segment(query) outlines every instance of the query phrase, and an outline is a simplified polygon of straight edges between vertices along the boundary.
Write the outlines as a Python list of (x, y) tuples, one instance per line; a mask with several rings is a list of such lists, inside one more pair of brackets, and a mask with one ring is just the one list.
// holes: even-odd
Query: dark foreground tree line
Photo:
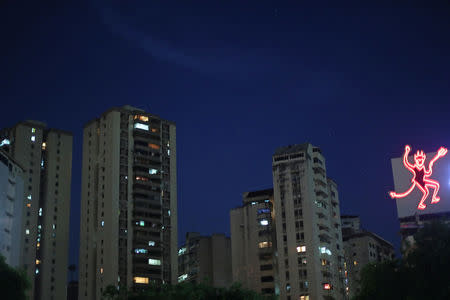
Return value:
[[(431, 299), (435, 300), (450, 299), (450, 226), (436, 222), (427, 225), (415, 234), (415, 244), (411, 246), (411, 250), (400, 259), (383, 263), (372, 264), (365, 267), (361, 275), (361, 292), (352, 300), (402, 300)], [(197, 284), (189, 283), (182, 283), (175, 285), (159, 285), (151, 284), (147, 289), (135, 292), (110, 286), (104, 291), (104, 299), (113, 300), (201, 300), (205, 299), (218, 300), (258, 300), (277, 299), (274, 297), (268, 298), (235, 284), (228, 288), (216, 288), (207, 283), (207, 282)], [(24, 271), (19, 271), (7, 265), (4, 258), (0, 254), (0, 288), (2, 292), (1, 299), (27, 300), (26, 294), (30, 284)]]
[(440, 222), (435, 222), (430, 224), (426, 224), (424, 228), (418, 231), (415, 235), (415, 244), (410, 246), (410, 251), (400, 259), (388, 262), (369, 265), (362, 269), (361, 278), (361, 291), (353, 300), (379, 299), (390, 300), (405, 300), (428, 299), (439, 300), (450, 299), (450, 226)]
[(234, 284), (228, 288), (215, 288), (206, 281), (201, 283), (191, 283), (187, 282), (174, 285), (165, 284), (163, 285), (150, 284), (145, 290), (135, 292), (117, 289), (115, 286), (108, 286), (103, 294), (105, 300), (178, 300), (261, 300), (275, 300), (277, 297), (265, 297), (253, 291), (242, 288), (239, 284)]

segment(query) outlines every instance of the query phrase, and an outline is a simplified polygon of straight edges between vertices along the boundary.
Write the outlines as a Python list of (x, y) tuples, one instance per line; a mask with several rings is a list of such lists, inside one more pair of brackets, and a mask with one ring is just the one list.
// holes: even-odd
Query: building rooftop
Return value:
[(264, 196), (269, 195), (269, 196), (273, 195), (273, 188), (268, 188), (270, 189), (267, 189), (255, 191), (246, 192), (246, 196), (244, 197), (250, 198), (248, 197), (253, 197)]
[(389, 247), (394, 248), (392, 244), (384, 239), (378, 235), (372, 232), (366, 231), (359, 231), (355, 233), (344, 237), (343, 236), (343, 241), (347, 241), (354, 238), (358, 238), (366, 236), (370, 236), (374, 238), (384, 245)]
[(277, 155), (294, 153), (307, 150), (308, 146), (312, 144), (309, 143), (305, 143), (301, 144), (297, 144), (281, 147), (277, 148), (275, 151), (274, 155)]

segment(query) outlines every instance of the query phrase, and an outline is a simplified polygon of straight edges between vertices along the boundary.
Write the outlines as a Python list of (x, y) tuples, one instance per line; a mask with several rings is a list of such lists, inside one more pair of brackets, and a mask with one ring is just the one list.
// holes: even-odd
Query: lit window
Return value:
[(149, 118), (146, 116), (139, 115), (135, 115), (134, 118), (135, 120), (138, 119), (141, 121), (146, 122), (148, 122)]
[(101, 221), (101, 226), (104, 227), (104, 221)]
[(135, 129), (140, 129), (148, 131), (149, 130), (149, 126), (145, 124), (137, 123), (135, 123), (134, 126)]
[(159, 150), (160, 148), (160, 146), (156, 144), (150, 143), (149, 142), (148, 147), (152, 149)]
[(31, 204), (29, 203), (28, 202), (26, 206), (29, 208), (31, 207)]
[(8, 139), (3, 139), (0, 143), (0, 147), (4, 146), (5, 145), (10, 145), (10, 140)]
[(25, 233), (27, 234), (25, 235), (29, 235), (30, 233), (29, 229), (26, 229)]
[(29, 194), (27, 197), (28, 200), (31, 200), (32, 198), (31, 194), (30, 196)]
[(267, 241), (262, 241), (264, 242), (260, 242), (258, 245), (259, 245), (259, 248), (268, 248), (272, 246), (272, 243)]
[(301, 252), (306, 252), (306, 246), (298, 246), (296, 249), (298, 250), (296, 251), (300, 253)]
[(133, 251), (137, 254), (144, 254), (148, 253), (148, 250), (146, 249), (138, 248)]
[(149, 278), (147, 277), (134, 277), (134, 281), (135, 283), (144, 284), (148, 284), (149, 282)]
[(262, 219), (261, 221), (260, 219), (260, 224), (263, 226), (267, 226), (269, 224), (268, 220), (264, 219)]
[(100, 268), (100, 273), (103, 274), (103, 268)]
[(36, 268), (35, 273), (38, 274), (39, 274), (39, 270), (40, 269)]
[(42, 150), (46, 150), (46, 142), (43, 142), (42, 145)]
[(41, 167), (44, 167), (44, 160), (42, 158), (41, 163)]
[(41, 262), (39, 259), (36, 259), (36, 265), (39, 265)]
[(178, 254), (178, 255), (182, 255), (182, 254), (186, 253), (186, 249), (187, 248), (183, 247), (179, 249)]
[(168, 156), (170, 156), (170, 149), (168, 149), (167, 152)]
[(34, 128), (32, 128), (31, 132), (34, 133), (36, 132), (36, 129)]
[(306, 258), (302, 258), (302, 264), (305, 265), (307, 264), (307, 259)]
[(137, 176), (134, 178), (139, 181), (148, 181), (149, 179), (145, 177)]
[(36, 138), (34, 135), (32, 136), (31, 137), (31, 141), (34, 142), (35, 142)]
[(257, 214), (261, 214), (270, 213), (270, 209), (268, 208), (264, 208), (262, 209), (258, 209), (258, 210)]
[(152, 128), (151, 131), (151, 132), (156, 133), (157, 131), (157, 129), (156, 128)]
[(331, 289), (331, 285), (329, 283), (325, 283), (323, 286), (324, 289), (326, 290), (330, 290)]
[(42, 208), (39, 208), (39, 214), (38, 212), (39, 216), (42, 216)]
[(157, 174), (158, 170), (156, 169), (149, 169), (149, 174), (153, 175), (156, 174)]
[(54, 230), (56, 229), (56, 225), (54, 223), (52, 226), (53, 231)]
[(352, 263), (356, 266), (358, 264), (356, 260)]
[(286, 284), (286, 291), (288, 291), (288, 293), (291, 289), (291, 288), (290, 284)]
[(144, 225), (145, 227), (145, 222), (144, 221), (140, 221), (139, 224), (139, 225), (143, 227)]
[(300, 295), (300, 300), (309, 300), (309, 298), (310, 300), (309, 295), (302, 295), (301, 297)]
[(332, 255), (331, 251), (327, 248), (325, 247), (320, 247), (319, 245), (319, 250), (321, 254), (325, 254)]
[(148, 244), (150, 246), (155, 246), (155, 241), (149, 241)]
[(271, 200), (267, 199), (263, 201), (266, 203), (269, 203), (270, 201)]
[(159, 265), (157, 266), (161, 265), (161, 261), (158, 259), (149, 259), (148, 262), (149, 265)]
[(186, 274), (182, 274), (182, 275), (178, 277), (178, 282), (181, 282), (187, 279), (188, 277), (188, 275)]
[(256, 205), (258, 203), (256, 202), (251, 202), (251, 205)]
[(171, 212), (172, 211), (168, 210), (168, 216), (171, 216)]

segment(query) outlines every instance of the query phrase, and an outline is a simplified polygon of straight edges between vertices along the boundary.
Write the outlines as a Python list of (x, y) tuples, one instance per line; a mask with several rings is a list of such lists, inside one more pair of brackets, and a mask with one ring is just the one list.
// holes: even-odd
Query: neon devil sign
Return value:
[(431, 201), (432, 204), (436, 203), (440, 201), (438, 194), (440, 186), (439, 182), (430, 178), (433, 172), (432, 168), (435, 162), (440, 158), (446, 155), (448, 151), (446, 148), (442, 147), (438, 150), (438, 152), (429, 163), (428, 170), (425, 166), (426, 154), (422, 151), (418, 151), (414, 156), (414, 164), (411, 164), (408, 160), (408, 156), (410, 152), (411, 148), (408, 144), (405, 147), (405, 152), (403, 158), (403, 164), (407, 169), (413, 173), (413, 177), (411, 180), (412, 184), (410, 188), (403, 193), (398, 194), (392, 191), (389, 194), (393, 199), (398, 198), (402, 198), (408, 196), (413, 190), (416, 186), (422, 193), (422, 197), (419, 203), (417, 208), (421, 210), (425, 210), (426, 206), (424, 202), (429, 195), (429, 187), (434, 189)]

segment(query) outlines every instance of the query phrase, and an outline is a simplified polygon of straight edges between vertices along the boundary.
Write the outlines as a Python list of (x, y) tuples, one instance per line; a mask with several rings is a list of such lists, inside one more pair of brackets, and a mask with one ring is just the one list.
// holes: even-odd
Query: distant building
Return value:
[(243, 287), (253, 290), (264, 295), (279, 295), (279, 282), (277, 277), (276, 240), (276, 235), (274, 219), (273, 198), (273, 189), (262, 190), (244, 193), (242, 206), (234, 209), (230, 211), (231, 234), (232, 262), (232, 276), (233, 282), (243, 283)]
[(336, 183), (326, 177), (325, 160), (319, 148), (309, 144), (303, 144), (278, 148), (273, 156), (272, 167), (274, 189), (244, 193), (242, 207), (231, 210), (231, 229), (233, 272), (233, 280), (243, 282), (245, 287), (267, 294), (275, 294), (283, 300), (342, 299), (345, 295), (344, 284), (344, 262), (338, 192)]
[(341, 215), (342, 229), (342, 234), (343, 236), (357, 232), (361, 230), (361, 225), (359, 216), (349, 215)]
[(307, 143), (278, 148), (273, 155), (272, 168), (273, 172), (275, 219), (278, 267), (280, 287), (280, 299), (294, 300), (319, 299), (342, 299), (345, 293), (344, 286), (344, 257), (341, 230), (340, 208), (336, 182), (327, 177), (325, 159), (318, 147)]
[(360, 221), (358, 216), (342, 216), (342, 224), (345, 258), (345, 263), (346, 291), (347, 295), (351, 300), (359, 291), (360, 287), (361, 271), (363, 267), (370, 263), (381, 262), (394, 259), (395, 254), (393, 245), (374, 233), (362, 229), (360, 225)]
[(16, 267), (20, 267), (20, 255), (23, 241), (21, 228), (22, 224), (23, 204), (24, 199), (23, 194), (24, 181), (23, 180), (23, 169), (16, 161), (0, 149), (0, 234), (0, 254), (4, 256), (7, 264)]
[(67, 300), (78, 300), (78, 281), (71, 281), (68, 283), (67, 292)]
[(124, 286), (130, 289), (137, 289), (147, 286), (150, 282), (165, 283), (176, 283), (178, 278), (177, 245), (177, 204), (176, 127), (174, 123), (137, 108), (126, 106), (110, 109), (84, 126), (83, 144), (81, 214), (79, 266), (79, 300), (101, 300), (104, 289), (109, 285)]
[(7, 128), (0, 131), (0, 139), (1, 149), (5, 151), (23, 167), (24, 191), (22, 196), (23, 210), (22, 224), (20, 226), (20, 235), (22, 246), (19, 254), (20, 266), (25, 268), (28, 276), (31, 280), (30, 299), (57, 300), (66, 298), (70, 209), (72, 158), (72, 148), (73, 138), (71, 133), (63, 130), (47, 128), (46, 124), (36, 121), (23, 121), (11, 128)]
[(231, 244), (230, 239), (223, 234), (214, 234), (211, 236), (202, 236), (198, 233), (190, 232), (186, 234), (186, 243), (178, 250), (178, 270), (179, 274), (178, 278), (178, 282), (184, 281), (198, 283), (206, 280), (211, 283), (213, 287), (228, 287), (232, 284), (231, 267)]

